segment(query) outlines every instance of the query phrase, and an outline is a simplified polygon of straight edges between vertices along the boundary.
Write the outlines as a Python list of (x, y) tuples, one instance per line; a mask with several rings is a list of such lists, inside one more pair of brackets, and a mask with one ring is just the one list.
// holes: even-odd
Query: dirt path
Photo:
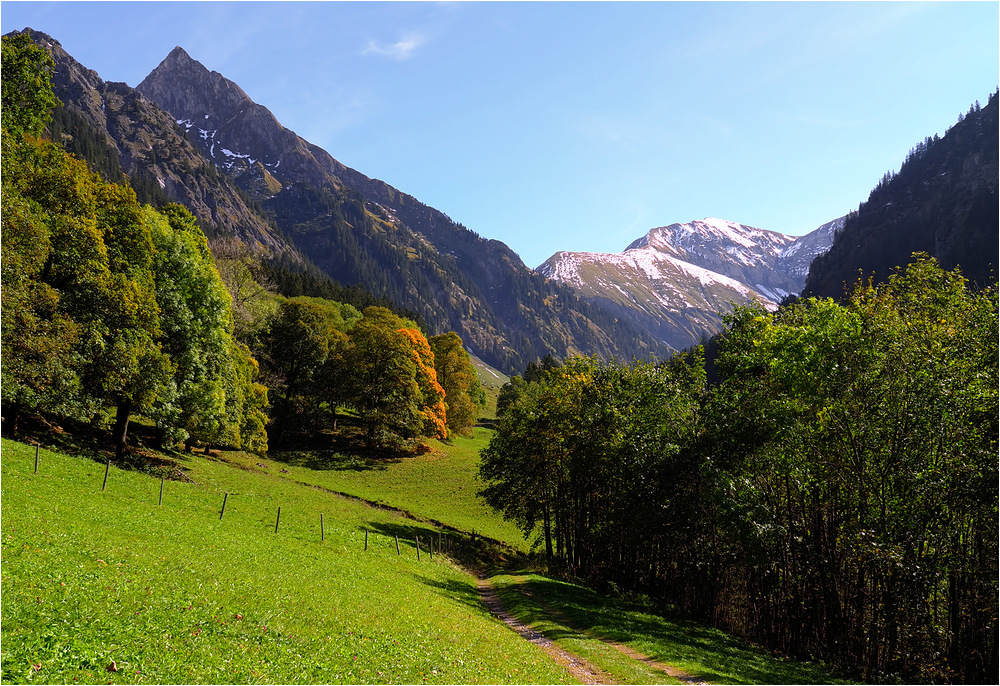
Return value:
[(704, 681), (673, 666), (658, 661), (633, 649), (628, 646), (606, 638), (601, 637), (573, 624), (569, 618), (543, 601), (534, 596), (527, 588), (522, 577), (515, 577), (518, 584), (517, 590), (528, 597), (541, 609), (566, 627), (600, 640), (626, 656), (644, 663), (672, 677), (692, 685), (706, 685), (710, 682)]
[(482, 600), (490, 612), (506, 624), (523, 638), (536, 645), (571, 674), (575, 678), (585, 684), (621, 684), (619, 680), (585, 660), (563, 649), (514, 617), (509, 613), (496, 593), (488, 578), (477, 574), (477, 586)]
[[(487, 578), (477, 575), (477, 583), (480, 594), (484, 603), (490, 611), (524, 638), (538, 645), (558, 663), (562, 665), (575, 677), (587, 684), (616, 684), (622, 682), (583, 659), (568, 652), (515, 618), (507, 611)], [(518, 584), (517, 590), (531, 599), (537, 606), (561, 624), (573, 630), (598, 639), (629, 658), (643, 662), (653, 668), (688, 684), (699, 685), (709, 683), (670, 665), (655, 660), (623, 644), (597, 636), (575, 625), (562, 613), (537, 598), (527, 590), (522, 578), (516, 576)]]

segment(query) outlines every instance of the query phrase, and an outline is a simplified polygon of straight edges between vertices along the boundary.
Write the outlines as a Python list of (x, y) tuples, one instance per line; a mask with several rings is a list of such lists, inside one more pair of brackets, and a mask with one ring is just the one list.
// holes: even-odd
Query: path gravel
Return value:
[[(477, 575), (477, 585), (482, 601), (493, 614), (525, 639), (535, 644), (577, 679), (586, 684), (621, 684), (620, 680), (584, 659), (565, 650), (516, 618), (507, 611), (488, 578), (482, 575)], [(689, 684), (698, 685), (709, 683), (670, 665), (658, 661), (618, 642), (596, 636), (572, 624), (567, 617), (538, 599), (525, 589), (517, 589), (531, 598), (534, 603), (554, 619), (565, 626), (598, 639), (630, 658), (639, 661), (672, 677)], [(518, 578), (519, 587), (524, 586)]]
[(583, 684), (621, 684), (619, 680), (585, 660), (563, 649), (550, 640), (520, 621), (509, 613), (496, 593), (488, 578), (477, 575), (477, 585), (482, 601), (493, 614), (526, 640), (536, 645)]

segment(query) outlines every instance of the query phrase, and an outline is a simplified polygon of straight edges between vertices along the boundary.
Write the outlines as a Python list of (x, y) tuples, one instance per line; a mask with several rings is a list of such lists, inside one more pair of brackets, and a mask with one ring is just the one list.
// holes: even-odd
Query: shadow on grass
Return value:
[(485, 606), (482, 602), (477, 588), (469, 582), (455, 579), (440, 580), (431, 578), (420, 574), (414, 574), (413, 577), (419, 582), (425, 585), (436, 589), (445, 596), (459, 602), (468, 607), (481, 611), (485, 610)]
[(573, 626), (597, 636), (622, 643), (643, 640), (663, 647), (649, 655), (652, 659), (667, 663), (690, 659), (702, 663), (707, 669), (694, 672), (693, 676), (710, 681), (740, 680), (750, 683), (781, 683), (816, 684), (835, 683), (835, 678), (824, 665), (780, 659), (720, 631), (677, 616), (662, 617), (651, 614), (648, 608), (635, 607), (626, 602), (605, 598), (586, 588), (546, 578), (535, 577), (526, 584), (528, 592), (566, 617)]
[(432, 449), (421, 441), (406, 441), (397, 446), (380, 446), (370, 447), (366, 444), (363, 428), (355, 417), (340, 417), (338, 429), (310, 432), (290, 433), (280, 444), (267, 452), (269, 458), (286, 464), (305, 467), (317, 471), (383, 471), (391, 464), (400, 463), (403, 459), (427, 453)]
[(158, 449), (159, 439), (155, 427), (134, 420), (130, 425), (127, 444), (122, 460), (118, 460), (110, 431), (72, 418), (50, 418), (39, 414), (25, 413), (18, 417), (16, 427), (3, 426), (3, 437), (66, 454), (85, 458), (101, 464), (109, 462), (120, 469), (142, 472), (172, 480), (189, 480), (175, 451)]
[(385, 471), (389, 464), (399, 463), (402, 457), (374, 452), (367, 454), (359, 454), (354, 447), (350, 451), (344, 452), (335, 448), (327, 449), (297, 449), (274, 451), (269, 451), (268, 457), (278, 462), (290, 465), (303, 467), (316, 471), (355, 471), (359, 472), (374, 471)]

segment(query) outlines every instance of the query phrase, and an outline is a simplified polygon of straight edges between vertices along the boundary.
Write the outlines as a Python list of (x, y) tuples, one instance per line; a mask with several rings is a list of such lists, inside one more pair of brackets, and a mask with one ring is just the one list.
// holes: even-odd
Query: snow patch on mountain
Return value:
[(707, 218), (654, 228), (631, 244), (622, 253), (558, 252), (537, 268), (541, 274), (574, 287), (584, 297), (606, 305), (613, 303), (642, 312), (644, 316), (677, 323), (686, 319), (684, 327), (710, 334), (715, 333), (721, 324), (720, 314), (730, 311), (734, 305), (745, 305), (756, 302), (773, 311), (784, 298), (800, 291), (812, 259), (829, 248), (841, 219), (830, 222), (803, 237), (794, 237), (717, 218)]

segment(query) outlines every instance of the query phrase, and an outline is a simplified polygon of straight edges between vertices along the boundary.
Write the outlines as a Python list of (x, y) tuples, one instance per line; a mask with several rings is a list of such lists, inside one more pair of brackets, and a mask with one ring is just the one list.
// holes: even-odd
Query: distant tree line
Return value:
[(836, 661), (864, 681), (995, 683), (997, 679), (998, 298), (996, 285), (975, 292), (958, 271), (944, 271), (932, 258), (921, 257), (880, 286), (859, 284), (845, 304), (810, 297), (773, 312), (737, 308), (719, 342), (716, 384), (708, 386), (698, 350), (659, 365), (606, 363), (580, 358), (538, 365), (502, 390), (495, 436), (482, 456), (483, 497), (540, 544), (555, 568), (602, 587), (654, 596), (708, 622), (792, 656)]

